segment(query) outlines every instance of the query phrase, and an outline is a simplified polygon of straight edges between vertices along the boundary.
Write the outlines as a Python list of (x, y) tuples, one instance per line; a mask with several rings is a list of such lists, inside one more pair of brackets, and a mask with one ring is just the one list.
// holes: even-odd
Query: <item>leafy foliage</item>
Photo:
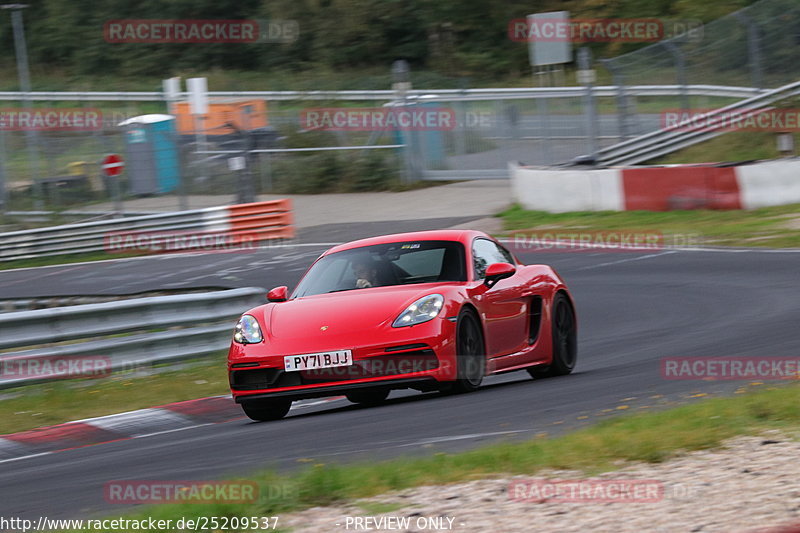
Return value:
[[(142, 0), (136, 3), (125, 0), (32, 0), (23, 15), (33, 71), (63, 70), (67, 76), (168, 76), (219, 69), (261, 72), (374, 67), (384, 69), (395, 59), (407, 59), (415, 70), (425, 69), (456, 77), (483, 77), (527, 72), (527, 45), (509, 40), (507, 35), (508, 21), (535, 12), (569, 10), (573, 17), (645, 17), (660, 16), (711, 19), (748, 4), (754, 0), (710, 0), (704, 3), (687, 0), (522, 0), (306, 0), (170, 0)], [(103, 27), (106, 22), (127, 19), (250, 19), (297, 20), (300, 30), (299, 39), (290, 44), (113, 44), (104, 40)], [(0, 17), (0, 64), (14, 65), (14, 51), (10, 17), (4, 13)], [(598, 57), (620, 51), (612, 44), (594, 44)]]

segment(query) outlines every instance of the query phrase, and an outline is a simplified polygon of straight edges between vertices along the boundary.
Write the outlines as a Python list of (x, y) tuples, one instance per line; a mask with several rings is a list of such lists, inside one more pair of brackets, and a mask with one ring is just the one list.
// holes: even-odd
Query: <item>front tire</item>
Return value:
[(456, 341), (457, 379), (453, 382), (445, 385), (440, 389), (446, 393), (462, 393), (471, 392), (479, 388), (485, 375), (486, 357), (483, 336), (478, 315), (470, 308), (463, 308), (457, 320)]
[(368, 406), (374, 406), (383, 403), (388, 397), (390, 391), (387, 389), (378, 389), (374, 390), (367, 390), (353, 391), (345, 394), (346, 398), (353, 403)]
[(256, 400), (243, 402), (241, 405), (244, 412), (249, 418), (255, 421), (271, 421), (281, 419), (290, 411), (292, 400), (272, 399), (274, 400)]
[(553, 353), (552, 363), (545, 367), (535, 367), (527, 370), (533, 378), (541, 378), (558, 376), (570, 374), (575, 366), (577, 358), (577, 329), (574, 311), (568, 298), (562, 293), (557, 293), (553, 301), (551, 322)]

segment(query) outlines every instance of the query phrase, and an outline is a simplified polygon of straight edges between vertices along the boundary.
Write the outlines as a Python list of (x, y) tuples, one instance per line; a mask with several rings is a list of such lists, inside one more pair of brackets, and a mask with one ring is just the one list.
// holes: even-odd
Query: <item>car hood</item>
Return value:
[(429, 294), (438, 293), (436, 284), (413, 285), (357, 289), (335, 293), (305, 297), (274, 304), (265, 317), (268, 331), (267, 335), (277, 340), (295, 339), (318, 335), (322, 332), (332, 336), (355, 333), (362, 333), (367, 328), (389, 327), (399, 314), (415, 300)]

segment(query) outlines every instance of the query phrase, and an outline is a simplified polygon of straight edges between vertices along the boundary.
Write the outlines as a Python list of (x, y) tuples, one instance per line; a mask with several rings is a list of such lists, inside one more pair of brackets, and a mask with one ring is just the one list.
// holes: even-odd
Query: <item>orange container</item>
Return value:
[(221, 135), (234, 133), (232, 129), (226, 126), (227, 123), (233, 123), (240, 129), (245, 131), (268, 126), (267, 109), (266, 101), (258, 100), (227, 98), (211, 98), (208, 105), (208, 113), (197, 120), (191, 113), (191, 107), (187, 101), (176, 102), (172, 106), (172, 114), (176, 116), (177, 129), (180, 134), (194, 134), (198, 128), (208, 135)]

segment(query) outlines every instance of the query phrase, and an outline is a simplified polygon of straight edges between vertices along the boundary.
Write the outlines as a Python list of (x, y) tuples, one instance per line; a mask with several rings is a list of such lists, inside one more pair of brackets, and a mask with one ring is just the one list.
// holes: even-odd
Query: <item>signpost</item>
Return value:
[(180, 97), (181, 77), (173, 77), (168, 79), (163, 80), (163, 90), (167, 104), (168, 113), (175, 114), (174, 104), (179, 100)]
[[(189, 97), (190, 112), (194, 117), (195, 128), (196, 152), (207, 152), (206, 136), (203, 123), (208, 110), (207, 78), (201, 77), (199, 78), (189, 78), (186, 80)], [(198, 179), (204, 182), (208, 177), (207, 160), (208, 154), (202, 153), (198, 159), (201, 175)]]
[(123, 209), (123, 205), (121, 199), (119, 183), (119, 177), (123, 172), (125, 165), (122, 157), (117, 154), (109, 154), (102, 160), (101, 167), (104, 174), (109, 178), (112, 185), (116, 216), (121, 216)]
[(120, 175), (124, 168), (125, 164), (121, 156), (117, 154), (108, 154), (103, 160), (102, 165), (102, 169), (108, 177), (116, 177)]
[[(540, 87), (550, 87), (556, 85), (556, 77), (563, 80), (561, 66), (572, 61), (572, 41), (567, 31), (570, 21), (569, 11), (545, 12), (527, 15), (527, 25), (529, 48), (529, 61), (534, 70), (534, 75)], [(537, 108), (541, 123), (541, 160), (548, 163), (552, 162), (551, 134), (550, 115), (546, 98), (537, 98)]]

